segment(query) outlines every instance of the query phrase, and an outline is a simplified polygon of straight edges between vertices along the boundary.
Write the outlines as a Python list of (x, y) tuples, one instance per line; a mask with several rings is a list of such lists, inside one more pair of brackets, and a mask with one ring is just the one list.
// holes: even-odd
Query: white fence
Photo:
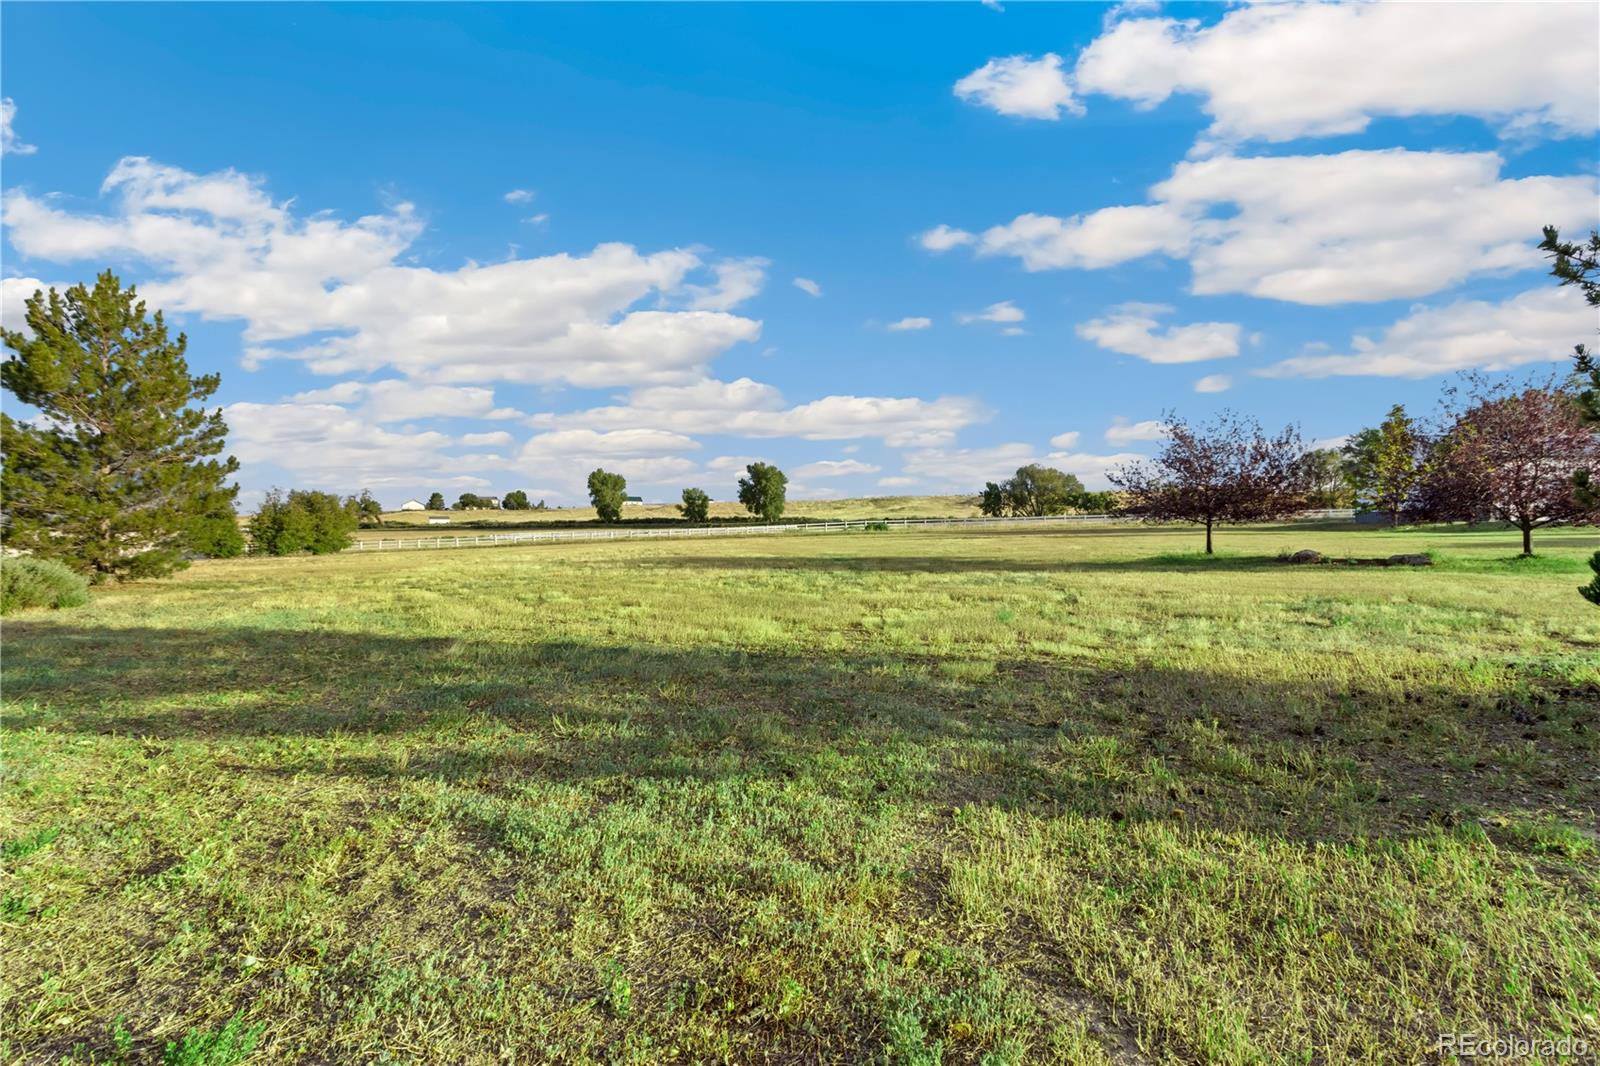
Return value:
[[(549, 542), (578, 542), (661, 538), (689, 538), (835, 532), (866, 529), (905, 529), (943, 527), (1017, 526), (1035, 524), (1087, 525), (1138, 521), (1113, 515), (1061, 515), (1036, 517), (916, 518), (862, 519), (759, 525), (690, 526), (631, 529), (558, 530), (403, 537), (356, 540), (353, 551), (408, 550), (478, 547)], [(1349, 519), (1354, 513), (1349, 510), (1302, 511), (1295, 521)]]

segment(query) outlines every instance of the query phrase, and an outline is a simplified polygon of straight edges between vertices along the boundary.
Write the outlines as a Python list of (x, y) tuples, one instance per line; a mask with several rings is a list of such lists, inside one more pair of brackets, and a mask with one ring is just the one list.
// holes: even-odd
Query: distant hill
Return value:
[[(804, 520), (921, 517), (972, 517), (980, 513), (977, 495), (934, 495), (930, 496), (883, 496), (828, 500), (790, 500), (784, 515), (784, 521)], [(596, 517), (592, 506), (520, 511), (487, 510), (386, 512), (383, 519), (388, 527), (426, 526), (429, 516), (449, 516), (452, 526), (514, 526), (595, 521)], [(623, 521), (660, 521), (681, 519), (675, 502), (648, 502), (623, 508)], [(736, 501), (713, 501), (710, 513), (713, 520), (750, 519), (748, 512)]]

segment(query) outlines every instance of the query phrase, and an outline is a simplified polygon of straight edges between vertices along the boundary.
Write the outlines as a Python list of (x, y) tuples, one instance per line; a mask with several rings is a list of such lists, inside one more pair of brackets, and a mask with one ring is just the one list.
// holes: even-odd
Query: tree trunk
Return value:
[(1206, 540), (1205, 553), (1209, 555), (1213, 553), (1212, 531), (1213, 527), (1213, 520), (1209, 515), (1206, 520)]
[(1522, 555), (1526, 556), (1532, 556), (1533, 554), (1531, 543), (1531, 537), (1532, 523), (1525, 519), (1521, 523), (1523, 547)]

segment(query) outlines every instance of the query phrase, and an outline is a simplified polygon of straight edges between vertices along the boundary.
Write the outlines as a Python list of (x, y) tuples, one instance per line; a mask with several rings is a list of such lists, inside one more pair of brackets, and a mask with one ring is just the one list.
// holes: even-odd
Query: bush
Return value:
[(231, 510), (227, 513), (204, 516), (194, 521), (190, 528), (188, 549), (196, 554), (210, 558), (234, 558), (244, 553), (245, 539)]
[(80, 606), (88, 602), (87, 579), (60, 563), (26, 556), (13, 556), (0, 560), (0, 614), (8, 614), (20, 609), (42, 607), (53, 609)]
[(266, 496), (250, 524), (250, 540), (253, 551), (278, 556), (307, 551), (318, 554), (340, 551), (350, 546), (359, 518), (356, 501), (341, 501), (335, 494), (296, 489), (286, 495), (275, 487)]
[(683, 490), (682, 497), (683, 502), (678, 508), (686, 521), (693, 523), (704, 523), (708, 520), (710, 499), (707, 493), (700, 489), (691, 487)]

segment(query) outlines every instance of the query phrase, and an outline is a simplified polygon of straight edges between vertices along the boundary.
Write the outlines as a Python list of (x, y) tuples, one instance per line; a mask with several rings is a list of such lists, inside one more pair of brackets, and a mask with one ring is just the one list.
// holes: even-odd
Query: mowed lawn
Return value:
[[(1214, 560), (1192, 530), (1126, 528), (903, 532), (475, 549), (199, 564), (173, 580), (98, 592), (88, 609), (13, 617), (4, 628), (3, 1060), (160, 1062), (167, 1044), (198, 1061), (304, 1062), (731, 1062), (1410, 1063), (1432, 1060), (1440, 1032), (1600, 1039), (1600, 615), (1577, 596), (1594, 531), (1540, 534), (1538, 560), (1514, 561), (1515, 533), (1298, 527), (1222, 530)], [(1284, 566), (1275, 556), (1300, 547), (1360, 557), (1431, 550), (1432, 569)]]

